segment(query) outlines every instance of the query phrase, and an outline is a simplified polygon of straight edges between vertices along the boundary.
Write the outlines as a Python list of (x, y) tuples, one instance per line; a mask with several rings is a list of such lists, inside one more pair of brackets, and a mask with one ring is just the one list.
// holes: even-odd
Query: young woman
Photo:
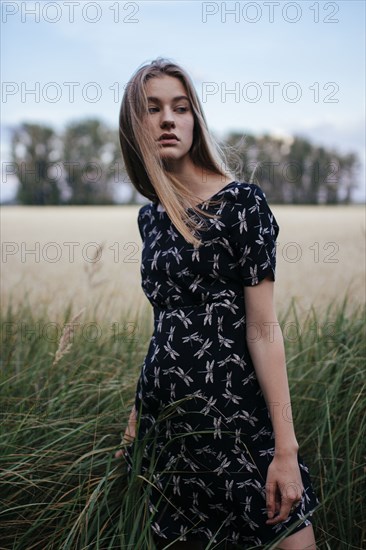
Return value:
[(154, 309), (154, 330), (137, 385), (135, 401), (124, 437), (125, 448), (115, 456), (125, 455), (130, 472), (132, 448), (144, 440), (142, 472), (146, 477), (152, 471), (149, 506), (152, 534), (158, 548), (204, 548), (210, 541), (216, 549), (229, 544), (244, 548), (255, 547), (282, 538), (277, 548), (316, 550), (313, 529), (309, 518), (319, 502), (313, 490), (307, 467), (300, 455), (292, 420), (283, 338), (274, 307), (275, 249), (279, 227), (259, 185), (236, 181), (234, 174), (223, 170), (225, 156), (209, 132), (200, 102), (189, 75), (184, 69), (169, 60), (159, 58), (137, 70), (128, 83), (120, 111), (120, 143), (128, 175), (136, 189), (152, 201), (139, 209), (138, 224), (143, 244), (141, 270), (143, 290)]

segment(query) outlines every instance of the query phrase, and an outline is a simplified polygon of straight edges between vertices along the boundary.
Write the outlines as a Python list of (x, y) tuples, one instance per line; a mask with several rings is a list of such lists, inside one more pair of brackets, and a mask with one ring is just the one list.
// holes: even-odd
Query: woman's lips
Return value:
[(178, 143), (177, 139), (173, 138), (163, 138), (165, 139), (160, 139), (159, 142), (160, 143), (163, 145), (174, 145)]

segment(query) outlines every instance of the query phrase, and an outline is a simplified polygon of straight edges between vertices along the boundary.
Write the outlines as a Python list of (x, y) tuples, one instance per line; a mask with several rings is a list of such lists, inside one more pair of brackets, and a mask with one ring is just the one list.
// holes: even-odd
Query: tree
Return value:
[(11, 157), (16, 166), (16, 174), (19, 180), (19, 185), (16, 198), (18, 203), (30, 205), (52, 205), (59, 204), (60, 200), (60, 188), (52, 170), (56, 165), (58, 158), (58, 148), (57, 137), (53, 129), (41, 125), (23, 123), (19, 128), (14, 130), (11, 139)]
[(359, 165), (357, 156), (353, 153), (343, 156), (335, 151), (330, 151), (323, 147), (317, 147), (305, 138), (298, 136), (290, 138), (276, 138), (267, 134), (256, 137), (247, 134), (243, 136), (232, 132), (227, 138), (229, 167), (234, 170), (238, 178), (248, 182), (252, 181), (261, 186), (264, 191), (275, 202), (280, 203), (303, 204), (317, 204), (321, 203), (334, 204), (351, 202), (352, 191), (357, 187), (356, 174), (356, 169)]
[(91, 119), (79, 122), (72, 122), (67, 126), (63, 135), (63, 159), (65, 170), (65, 178), (71, 194), (67, 204), (114, 204), (113, 195), (112, 180), (113, 172), (112, 168), (117, 158), (116, 140), (112, 137), (112, 131), (100, 121), (96, 119)]
[[(129, 203), (137, 203), (138, 192), (129, 181), (123, 162), (117, 130), (111, 129), (97, 118), (70, 122), (60, 136), (47, 126), (24, 123), (12, 133), (11, 154), (20, 183), (16, 199), (18, 203), (43, 205), (62, 204), (96, 205), (105, 204), (114, 204), (114, 187), (119, 184), (127, 184), (132, 191)], [(352, 191), (357, 187), (356, 170), (360, 164), (354, 152), (344, 155), (314, 145), (306, 139), (300, 136), (278, 138), (267, 134), (260, 136), (232, 133), (226, 139), (218, 144), (226, 150), (228, 164), (239, 180), (257, 183), (274, 202), (295, 204), (348, 203), (352, 201)]]

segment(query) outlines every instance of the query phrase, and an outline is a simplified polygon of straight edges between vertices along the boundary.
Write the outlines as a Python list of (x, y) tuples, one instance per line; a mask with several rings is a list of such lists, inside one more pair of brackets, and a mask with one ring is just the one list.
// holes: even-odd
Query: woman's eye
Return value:
[[(187, 107), (177, 107), (176, 109), (181, 112), (185, 112), (189, 110), (188, 109)], [(158, 110), (158, 108), (156, 107), (149, 107), (148, 110), (149, 113)]]

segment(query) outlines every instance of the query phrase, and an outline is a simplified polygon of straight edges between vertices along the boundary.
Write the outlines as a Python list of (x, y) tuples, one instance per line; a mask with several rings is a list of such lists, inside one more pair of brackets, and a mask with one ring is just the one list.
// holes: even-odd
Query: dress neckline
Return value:
[[(199, 203), (194, 206), (199, 207), (200, 207), (204, 204), (213, 199), (219, 194), (225, 190), (226, 188), (235, 183), (237, 183), (236, 180), (230, 182), (214, 194), (200, 203)], [(166, 214), (166, 210), (165, 209), (159, 210), (158, 207), (160, 206), (163, 208), (160, 202), (159, 201), (155, 203), (154, 202), (152, 203), (154, 207), (157, 212)], [(194, 208), (190, 207), (189, 206), (188, 211), (192, 211), (193, 209)]]

